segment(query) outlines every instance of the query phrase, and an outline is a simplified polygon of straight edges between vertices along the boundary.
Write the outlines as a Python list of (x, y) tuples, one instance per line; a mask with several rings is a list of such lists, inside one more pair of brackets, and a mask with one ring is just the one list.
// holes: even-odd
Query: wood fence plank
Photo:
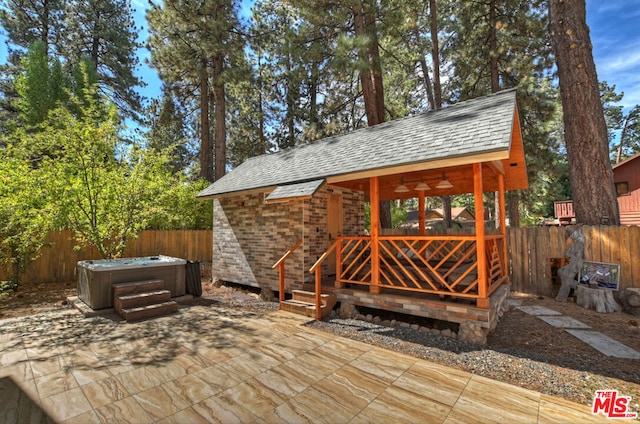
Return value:
[(640, 253), (640, 227), (636, 226), (634, 227), (629, 227), (630, 236), (629, 237), (629, 250), (631, 257), (631, 278), (627, 281), (631, 284), (626, 287), (640, 287), (640, 258), (637, 257)]
[(513, 231), (512, 244), (511, 249), (513, 268), (514, 279), (517, 287), (516, 291), (525, 292), (526, 282), (524, 278), (524, 268), (522, 265), (522, 259), (524, 258), (523, 251), (524, 249), (522, 241), (522, 228), (514, 228), (509, 231)]
[(533, 227), (531, 228), (527, 228), (527, 233), (529, 256), (529, 272), (531, 276), (531, 283), (537, 292), (539, 285), (539, 275), (540, 267), (538, 266), (537, 259), (537, 228)]
[(531, 244), (530, 237), (526, 237), (529, 235), (526, 228), (523, 228), (522, 237), (522, 245), (523, 249), (522, 254), (522, 274), (524, 278), (523, 281), (527, 288), (527, 293), (531, 293), (532, 288), (535, 286), (531, 280), (531, 269), (530, 271), (529, 266), (531, 259)]
[(537, 242), (537, 265), (540, 271), (538, 284), (542, 294), (546, 296), (552, 296), (551, 260), (549, 245), (550, 245), (550, 233), (541, 227), (538, 227), (536, 232), (538, 233)]
[(507, 267), (512, 291), (518, 291), (518, 286), (519, 282), (517, 281), (516, 272), (514, 268), (514, 259), (516, 256), (513, 249), (515, 246), (513, 240), (515, 236), (515, 231), (511, 231), (511, 229), (507, 229), (506, 237), (507, 237), (507, 252), (508, 263)]
[(611, 250), (610, 246), (611, 242), (611, 226), (601, 226), (601, 262), (611, 263)]
[[(87, 245), (79, 250), (73, 249), (77, 244), (71, 231), (52, 231), (45, 237), (49, 246), (42, 249), (41, 254), (20, 278), (26, 284), (38, 284), (52, 282), (73, 282), (76, 277), (76, 265), (79, 260), (101, 259), (96, 248)], [(212, 255), (212, 230), (182, 230), (180, 231), (141, 231), (138, 239), (130, 240), (125, 251), (125, 255), (131, 257), (161, 254), (199, 261), (211, 261)], [(5, 280), (11, 277), (0, 271), (0, 280)]]
[(633, 277), (631, 269), (631, 265), (632, 257), (630, 249), (630, 227), (620, 227), (620, 236), (619, 238), (620, 242), (621, 260), (620, 262), (621, 266), (620, 275), (621, 279), (620, 284), (620, 290), (632, 286)]

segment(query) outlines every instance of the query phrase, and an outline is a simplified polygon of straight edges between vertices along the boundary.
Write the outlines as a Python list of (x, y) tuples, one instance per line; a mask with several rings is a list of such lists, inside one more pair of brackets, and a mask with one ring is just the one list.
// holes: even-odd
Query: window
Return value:
[(628, 182), (617, 182), (615, 184), (617, 196), (629, 195), (630, 194), (628, 184)]

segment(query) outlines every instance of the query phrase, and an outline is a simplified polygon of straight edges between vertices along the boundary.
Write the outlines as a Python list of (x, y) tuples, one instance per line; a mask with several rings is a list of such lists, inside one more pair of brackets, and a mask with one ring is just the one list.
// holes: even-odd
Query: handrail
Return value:
[(279, 259), (272, 267), (272, 270), (279, 266), (279, 303), (281, 304), (285, 299), (285, 262), (288, 257), (303, 243), (303, 239), (300, 239), (296, 244)]
[(303, 239), (300, 239), (296, 244), (279, 259), (272, 267), (272, 269), (274, 269), (280, 265), (280, 263), (286, 260), (303, 242)]
[(339, 242), (341, 242), (341, 238), (339, 238), (327, 249), (329, 250), (325, 251), (309, 270), (309, 272), (314, 272), (316, 269), (328, 256), (336, 247)]

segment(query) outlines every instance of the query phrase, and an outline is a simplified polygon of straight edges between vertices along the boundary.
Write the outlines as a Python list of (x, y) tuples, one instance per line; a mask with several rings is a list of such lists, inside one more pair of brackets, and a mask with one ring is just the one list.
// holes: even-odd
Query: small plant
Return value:
[(17, 286), (14, 282), (10, 281), (0, 281), (0, 300), (4, 299), (4, 298), (9, 296), (11, 292), (15, 292), (17, 290)]

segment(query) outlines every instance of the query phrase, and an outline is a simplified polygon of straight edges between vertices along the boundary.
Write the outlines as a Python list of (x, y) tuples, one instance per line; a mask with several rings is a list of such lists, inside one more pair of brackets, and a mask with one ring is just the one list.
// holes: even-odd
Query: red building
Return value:
[(622, 225), (640, 225), (640, 153), (639, 153), (613, 166), (614, 181), (616, 187), (620, 212), (620, 221)]

